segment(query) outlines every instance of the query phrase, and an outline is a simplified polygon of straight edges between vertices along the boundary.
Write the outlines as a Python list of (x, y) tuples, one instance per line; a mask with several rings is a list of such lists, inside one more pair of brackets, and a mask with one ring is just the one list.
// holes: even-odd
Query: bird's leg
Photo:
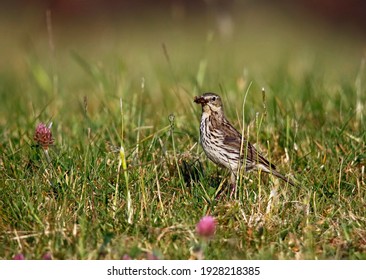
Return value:
[(231, 186), (230, 199), (233, 197), (233, 194), (235, 198), (236, 196), (237, 184), (236, 180), (236, 176), (234, 172), (232, 172), (230, 178), (230, 188)]

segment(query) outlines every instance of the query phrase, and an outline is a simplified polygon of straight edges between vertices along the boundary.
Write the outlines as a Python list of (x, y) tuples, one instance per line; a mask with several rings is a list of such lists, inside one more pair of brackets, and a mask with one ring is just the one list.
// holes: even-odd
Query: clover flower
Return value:
[(39, 123), (36, 128), (34, 137), (34, 141), (36, 141), (44, 150), (48, 150), (48, 147), (54, 143), (54, 138), (53, 140), (51, 129), (52, 123), (48, 126), (42, 123)]
[(196, 226), (196, 231), (199, 236), (206, 238), (210, 238), (214, 236), (216, 228), (216, 224), (215, 219), (211, 216), (205, 216), (200, 220)]

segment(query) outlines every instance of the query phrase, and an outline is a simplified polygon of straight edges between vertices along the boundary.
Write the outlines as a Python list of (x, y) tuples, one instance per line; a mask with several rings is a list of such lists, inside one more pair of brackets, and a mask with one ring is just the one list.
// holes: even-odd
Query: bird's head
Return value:
[(201, 104), (202, 106), (203, 111), (208, 113), (213, 112), (220, 112), (223, 110), (222, 105), (221, 97), (216, 94), (212, 93), (204, 93), (204, 94), (200, 96), (196, 96), (194, 99), (194, 102), (198, 104)]

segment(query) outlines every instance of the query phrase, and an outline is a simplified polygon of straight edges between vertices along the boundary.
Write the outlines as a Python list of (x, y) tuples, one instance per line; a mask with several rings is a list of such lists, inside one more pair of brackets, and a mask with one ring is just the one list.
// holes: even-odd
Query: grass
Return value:
[[(358, 48), (357, 40), (329, 36), (330, 42), (318, 42), (308, 46), (302, 45), (307, 39), (323, 37), (311, 34), (301, 41), (285, 37), (292, 50), (268, 35), (271, 52), (265, 47), (257, 48), (261, 39), (255, 33), (261, 31), (260, 23), (253, 31), (247, 29), (230, 42), (221, 39), (205, 25), (190, 33), (191, 26), (175, 28), (151, 35), (142, 28), (120, 35), (121, 41), (107, 44), (117, 37), (116, 33), (104, 35), (102, 45), (99, 37), (75, 38), (81, 42), (69, 47), (72, 40), (60, 30), (53, 31), (55, 52), (49, 51), (46, 33), (40, 42), (31, 39), (33, 46), (18, 50), (18, 61), (0, 72), (0, 93), (2, 97), (0, 108), (0, 259), (12, 259), (16, 253), (23, 253), (27, 259), (39, 259), (48, 251), (56, 259), (120, 259), (125, 253), (138, 260), (153, 255), (166, 259), (195, 259), (194, 249), (201, 241), (195, 232), (195, 224), (207, 213), (217, 220), (216, 236), (204, 248), (205, 259), (366, 259), (365, 112), (365, 73), (362, 55), (355, 52)], [(217, 190), (226, 186), (228, 174), (208, 161), (199, 145), (199, 126), (200, 108), (193, 103), (193, 97), (204, 91), (221, 92), (228, 118), (248, 135), (283, 173), (292, 173), (301, 186), (296, 189), (264, 174), (252, 173), (243, 175), (236, 200), (230, 200), (227, 192), (219, 199), (215, 199)], [(34, 130), (38, 122), (51, 122), (55, 144), (49, 149), (50, 163), (33, 140)], [(244, 105), (245, 117), (241, 113), (246, 90), (248, 94)], [(338, 48), (333, 43), (339, 41), (344, 44)], [(122, 43), (129, 37), (128, 46)], [(98, 46), (87, 48), (88, 43)], [(262, 86), (266, 97), (262, 99)], [(122, 147), (125, 155), (119, 153)]]

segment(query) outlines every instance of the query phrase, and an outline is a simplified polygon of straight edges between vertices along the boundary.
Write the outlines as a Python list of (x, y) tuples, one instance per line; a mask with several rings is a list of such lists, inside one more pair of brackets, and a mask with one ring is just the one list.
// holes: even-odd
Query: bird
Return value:
[(295, 185), (290, 179), (278, 172), (275, 165), (267, 160), (245, 137), (242, 137), (241, 133), (228, 121), (225, 115), (222, 100), (220, 96), (214, 93), (209, 92), (194, 98), (194, 102), (202, 106), (202, 113), (200, 123), (200, 140), (202, 148), (209, 159), (217, 165), (225, 168), (229, 170), (231, 174), (230, 179), (230, 183), (232, 188), (230, 196), (236, 191), (236, 180), (240, 168), (244, 167), (246, 172), (254, 170), (260, 170), (273, 175), (283, 180), (294, 187)]

